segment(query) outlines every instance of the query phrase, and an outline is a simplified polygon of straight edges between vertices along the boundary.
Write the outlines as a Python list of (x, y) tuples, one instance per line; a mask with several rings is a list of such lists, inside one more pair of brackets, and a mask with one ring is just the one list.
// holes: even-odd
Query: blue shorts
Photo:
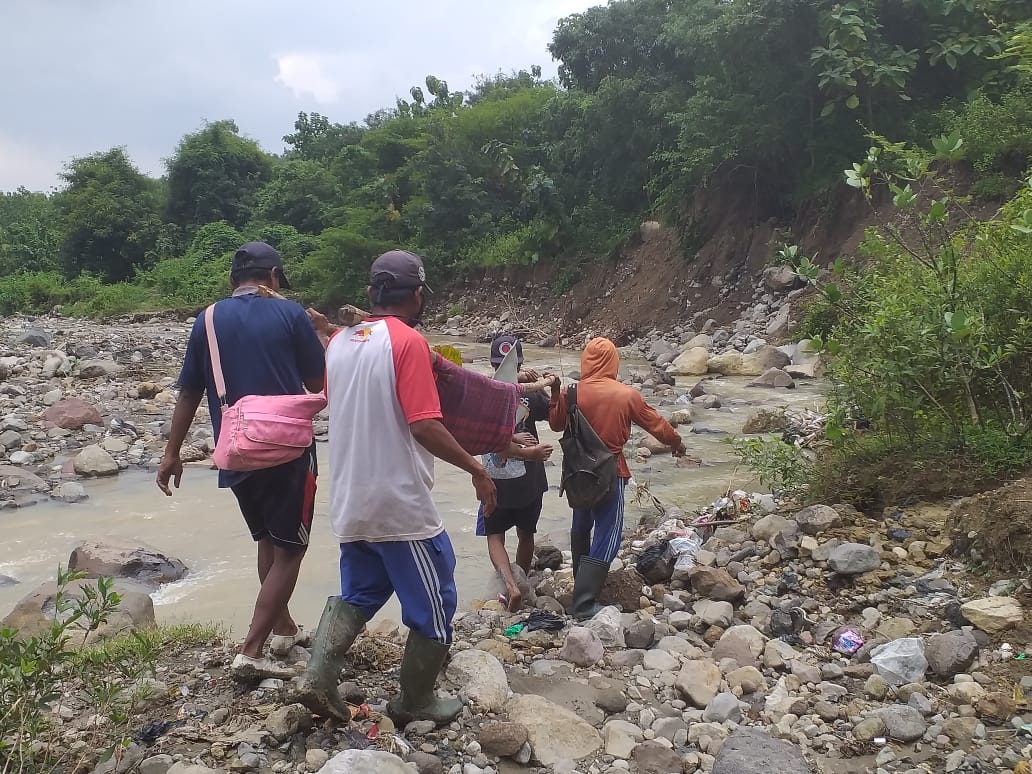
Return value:
[(429, 639), (445, 643), (452, 642), (452, 621), (457, 605), (457, 593), (454, 581), (456, 560), (450, 540), (446, 532), (421, 541), (353, 542), (340, 544), (341, 598), (360, 610), (368, 621), (383, 607), (393, 593), (397, 594), (402, 610), (402, 620), (407, 627)]

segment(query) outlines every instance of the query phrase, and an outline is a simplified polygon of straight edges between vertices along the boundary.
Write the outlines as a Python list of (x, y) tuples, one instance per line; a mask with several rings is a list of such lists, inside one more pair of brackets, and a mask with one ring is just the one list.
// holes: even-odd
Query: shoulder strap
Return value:
[(221, 402), (225, 405), (227, 392), (221, 362), (219, 348), (214, 326), (214, 313), (215, 303), (205, 309), (205, 325), (214, 380), (217, 394)]
[(571, 384), (567, 389), (567, 396), (568, 412), (572, 414), (577, 408), (576, 385)]

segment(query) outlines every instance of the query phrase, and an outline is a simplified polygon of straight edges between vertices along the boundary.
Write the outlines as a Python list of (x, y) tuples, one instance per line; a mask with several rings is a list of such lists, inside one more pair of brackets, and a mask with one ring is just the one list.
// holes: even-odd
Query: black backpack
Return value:
[(589, 509), (604, 501), (611, 493), (618, 475), (617, 458), (600, 439), (577, 406), (576, 386), (569, 386), (567, 393), (568, 413), (566, 429), (559, 443), (563, 453), (560, 496), (565, 495), (571, 507), (577, 509)]

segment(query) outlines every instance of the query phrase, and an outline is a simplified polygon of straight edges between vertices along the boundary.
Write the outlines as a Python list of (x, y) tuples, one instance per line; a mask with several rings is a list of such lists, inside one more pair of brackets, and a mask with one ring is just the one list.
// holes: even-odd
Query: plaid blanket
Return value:
[(477, 455), (503, 451), (508, 447), (514, 430), (520, 393), (518, 385), (504, 383), (465, 369), (434, 353), (434, 368), (443, 416), (442, 422), (466, 451), (472, 455)]

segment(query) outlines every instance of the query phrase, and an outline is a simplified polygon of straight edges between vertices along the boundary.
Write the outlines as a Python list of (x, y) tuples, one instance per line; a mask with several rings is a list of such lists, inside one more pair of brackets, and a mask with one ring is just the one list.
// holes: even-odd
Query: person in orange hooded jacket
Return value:
[[(620, 359), (616, 346), (607, 338), (595, 338), (589, 342), (582, 355), (580, 381), (577, 387), (577, 407), (601, 440), (617, 458), (618, 478), (609, 496), (592, 509), (574, 509), (571, 536), (575, 584), (573, 598), (573, 614), (581, 620), (592, 617), (600, 608), (597, 601), (612, 562), (619, 549), (623, 531), (624, 491), (631, 474), (622, 451), (630, 436), (632, 422), (671, 447), (675, 457), (687, 454), (684, 442), (675, 429), (646, 402), (640, 392), (617, 381)], [(565, 430), (568, 416), (567, 391), (556, 384), (552, 386), (549, 408), (549, 424), (557, 433)]]

